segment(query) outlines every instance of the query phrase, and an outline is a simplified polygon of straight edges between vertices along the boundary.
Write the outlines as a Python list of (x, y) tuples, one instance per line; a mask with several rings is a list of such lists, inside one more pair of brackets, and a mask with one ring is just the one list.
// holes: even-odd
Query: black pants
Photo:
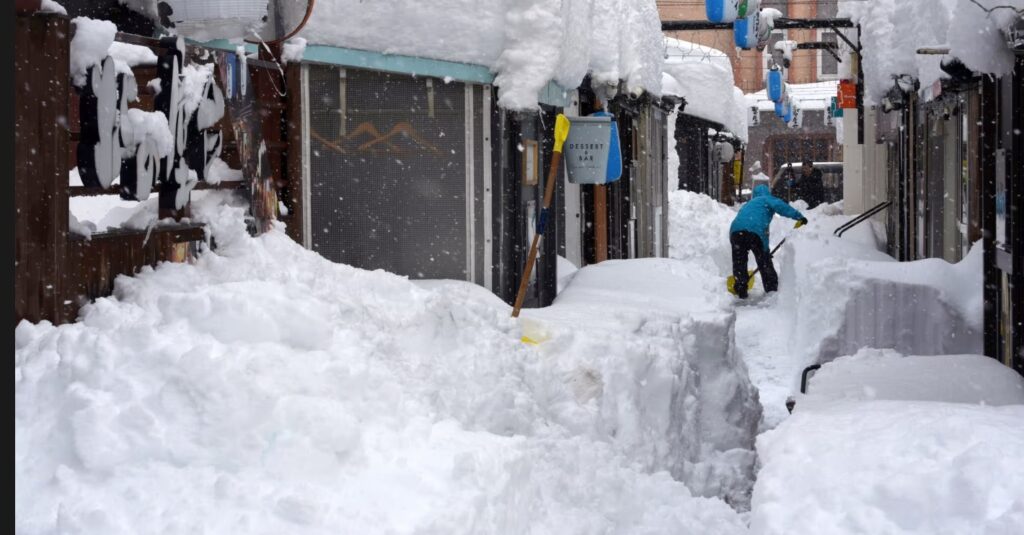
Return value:
[(735, 278), (734, 290), (739, 297), (743, 298), (747, 296), (748, 273), (747, 266), (748, 252), (753, 252), (760, 273), (762, 277), (764, 288), (766, 292), (778, 291), (778, 276), (773, 264), (769, 251), (765, 249), (764, 245), (760, 237), (753, 233), (745, 231), (738, 231), (730, 235), (732, 254), (733, 274)]

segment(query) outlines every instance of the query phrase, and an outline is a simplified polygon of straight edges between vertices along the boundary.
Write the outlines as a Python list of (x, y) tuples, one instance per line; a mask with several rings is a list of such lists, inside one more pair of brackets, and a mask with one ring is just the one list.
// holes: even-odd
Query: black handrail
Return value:
[(892, 200), (887, 200), (877, 205), (836, 229), (833, 234), (837, 237), (841, 237), (846, 231), (880, 212), (892, 204)]
[(815, 364), (805, 368), (802, 373), (801, 377), (801, 381), (800, 390), (801, 394), (806, 394), (807, 382), (809, 373), (816, 370), (821, 368), (821, 364)]
[[(806, 394), (808, 381), (810, 373), (821, 368), (821, 364), (813, 364), (805, 368), (801, 374), (800, 391), (801, 394)], [(790, 415), (794, 410), (796, 401), (793, 396), (789, 396), (785, 401), (785, 405)]]

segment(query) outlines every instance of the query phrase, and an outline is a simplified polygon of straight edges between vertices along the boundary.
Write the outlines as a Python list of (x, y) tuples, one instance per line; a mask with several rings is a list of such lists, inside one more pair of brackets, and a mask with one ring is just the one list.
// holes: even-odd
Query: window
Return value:
[[(817, 50), (817, 80), (833, 80), (838, 79), (839, 69), (839, 65), (836, 59), (832, 54), (825, 50)], [(835, 51), (837, 55), (840, 52), (838, 46), (839, 40), (835, 32), (831, 30), (818, 30), (818, 38), (819, 42), (837, 44)]]
[(773, 8), (779, 10), (784, 16), (788, 16), (788, 0), (764, 0), (760, 3), (762, 8)]
[(824, 18), (833, 18), (837, 16), (838, 6), (838, 0), (820, 0), (818, 4), (817, 13), (817, 18), (821, 19)]

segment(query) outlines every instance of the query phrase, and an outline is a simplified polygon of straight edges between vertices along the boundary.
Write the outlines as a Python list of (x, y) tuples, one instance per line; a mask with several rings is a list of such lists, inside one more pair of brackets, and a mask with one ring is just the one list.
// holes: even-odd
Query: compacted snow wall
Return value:
[(623, 261), (608, 261), (582, 268), (550, 308), (524, 311), (527, 337), (545, 340), (538, 348), (554, 360), (573, 386), (578, 404), (562, 424), (568, 426), (585, 426), (650, 471), (666, 470), (700, 496), (721, 496), (739, 509), (747, 508), (752, 480), (753, 442), (761, 416), (761, 407), (742, 360), (737, 356), (733, 342), (735, 314), (727, 309), (728, 298), (718, 293), (717, 280), (698, 263), (664, 259), (642, 259)]
[(891, 348), (904, 353), (924, 355), (968, 353), (980, 353), (982, 348), (981, 316), (981, 247), (976, 247), (960, 264), (950, 264), (937, 258), (911, 262), (896, 262), (871, 247), (873, 240), (866, 226), (859, 234), (847, 233), (841, 239), (823, 233), (835, 226), (830, 224), (809, 230), (817, 235), (796, 237), (783, 248), (788, 250), (780, 272), (783, 282), (796, 290), (789, 295), (788, 303), (795, 313), (792, 336), (795, 350), (803, 355), (807, 363), (825, 362), (865, 347)]
[(808, 395), (798, 395), (795, 412), (776, 428), (759, 436), (757, 451), (762, 464), (753, 495), (752, 532), (760, 534), (949, 534), (974, 533), (997, 534), (1021, 533), (1024, 528), (1024, 466), (1018, 454), (1024, 446), (1024, 378), (992, 359), (979, 355), (905, 356), (894, 351), (865, 349), (854, 355), (842, 357), (824, 365), (811, 381)]

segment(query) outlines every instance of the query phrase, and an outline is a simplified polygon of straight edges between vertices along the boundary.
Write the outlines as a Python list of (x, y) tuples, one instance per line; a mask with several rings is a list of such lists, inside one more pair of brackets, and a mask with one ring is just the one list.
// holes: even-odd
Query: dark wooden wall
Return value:
[[(16, 15), (15, 34), (17, 56), (15, 63), (15, 321), (25, 319), (35, 322), (47, 320), (57, 324), (75, 320), (81, 305), (95, 298), (109, 295), (118, 274), (135, 274), (144, 266), (153, 266), (162, 261), (189, 261), (204, 238), (204, 229), (199, 225), (186, 223), (155, 228), (150, 231), (121, 231), (98, 234), (89, 240), (68, 234), (70, 188), (68, 171), (74, 165), (73, 150), (77, 137), (78, 124), (69, 74), (69, 47), (71, 27), (68, 17), (51, 14)], [(143, 105), (152, 106), (151, 99), (143, 98)], [(77, 190), (75, 194), (96, 194)]]

